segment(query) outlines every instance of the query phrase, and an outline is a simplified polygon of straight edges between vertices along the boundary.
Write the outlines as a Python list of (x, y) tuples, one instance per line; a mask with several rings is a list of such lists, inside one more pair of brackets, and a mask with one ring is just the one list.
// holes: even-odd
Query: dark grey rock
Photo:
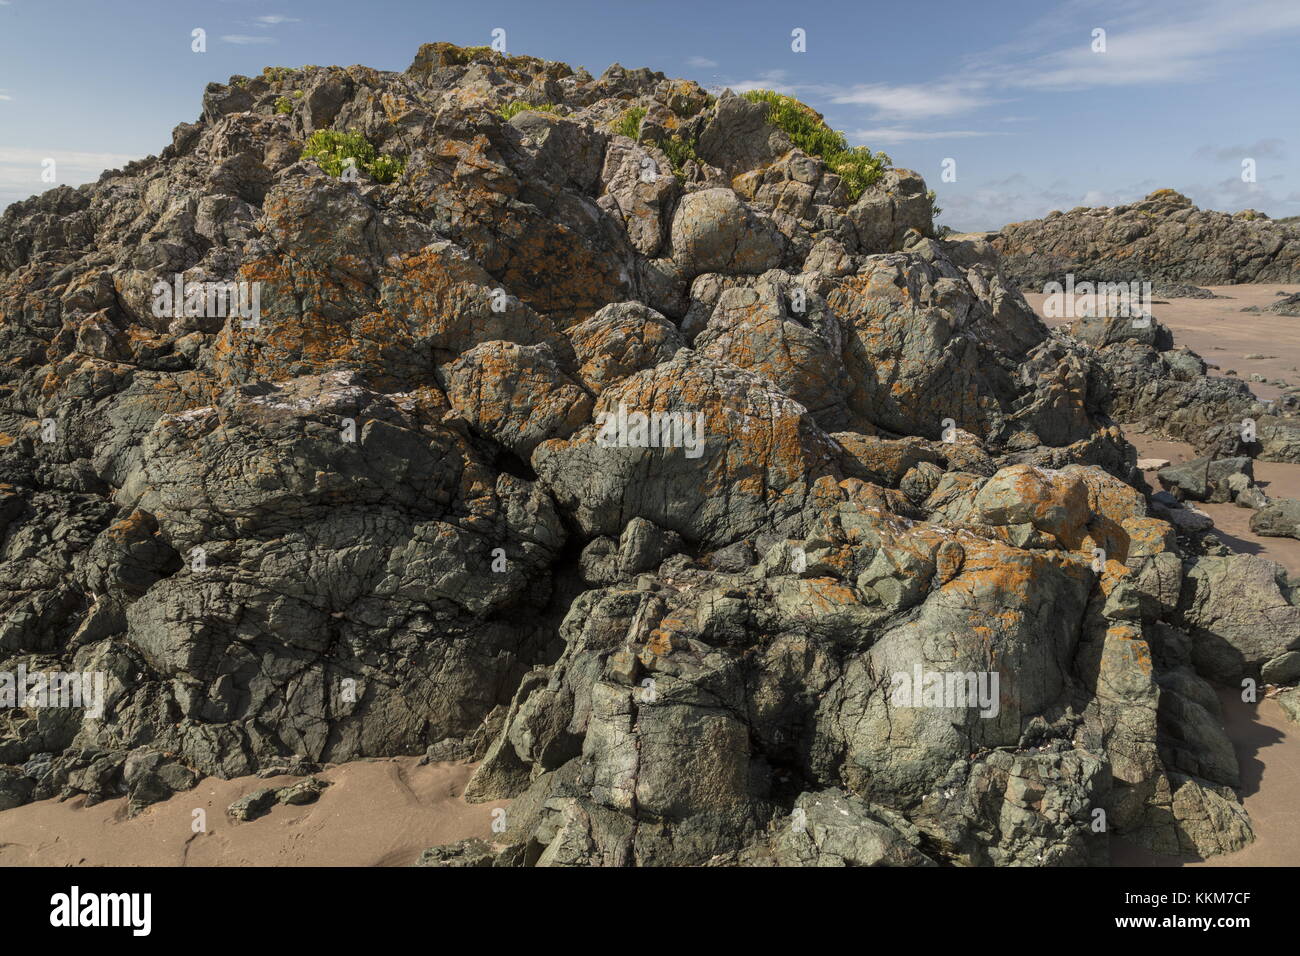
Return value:
[(239, 798), (228, 807), (227, 813), (239, 821), (248, 822), (265, 815), (277, 802), (279, 788), (259, 788)]
[(1249, 210), (1234, 214), (1197, 209), (1187, 197), (1169, 189), (1155, 191), (1139, 202), (1115, 207), (1079, 208), (1042, 219), (1006, 225), (992, 242), (1006, 260), (1008, 273), (1024, 285), (1037, 285), (1072, 272), (1077, 280), (1110, 281), (1154, 280), (1163, 295), (1176, 294), (1165, 283), (1229, 284), (1247, 282), (1292, 282), (1300, 276), (1300, 235), (1294, 227)]
[(1250, 528), (1252, 532), (1266, 536), (1300, 538), (1300, 500), (1283, 498), (1278, 498), (1270, 501), (1251, 516)]
[(418, 867), (490, 867), (494, 865), (496, 854), (488, 844), (479, 839), (468, 839), (452, 845), (430, 848), (423, 851), (419, 859), (414, 865)]

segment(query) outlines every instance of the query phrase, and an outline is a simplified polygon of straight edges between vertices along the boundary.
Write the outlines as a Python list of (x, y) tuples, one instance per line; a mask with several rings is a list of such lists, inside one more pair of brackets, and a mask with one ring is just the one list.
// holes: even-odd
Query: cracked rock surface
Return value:
[[(0, 809), (54, 796), (130, 797), (133, 811), (209, 776), (422, 752), (480, 760), (466, 797), (512, 800), (504, 833), (426, 852), (422, 865), (1076, 865), (1105, 862), (1112, 833), (1163, 852), (1223, 853), (1253, 839), (1211, 684), (1298, 671), (1300, 591), (1274, 564), (1252, 556), (1210, 554), (1154, 505), (1117, 423), (1135, 407), (1230, 458), (1223, 424), (1256, 411), (1264, 454), (1297, 461), (1295, 426), (1169, 343), (1049, 333), (1016, 289), (1013, 249), (935, 236), (919, 175), (891, 169), (856, 198), (820, 159), (800, 153), (754, 102), (617, 65), (596, 78), (558, 63), (428, 43), (406, 72), (310, 67), (208, 85), (198, 121), (181, 124), (160, 156), (12, 205), (0, 219), (0, 669), (103, 673), (102, 714), (16, 702), (0, 711)], [(340, 181), (299, 155), (316, 130), (356, 131), (406, 164), (392, 183)], [(153, 288), (185, 281), (258, 284), (260, 316), (157, 313)], [(900, 696), (899, 677), (924, 673), (998, 680), (984, 704)], [(666, 129), (695, 143), (677, 169), (659, 144)], [(647, 110), (637, 141), (615, 130), (631, 105)], [(548, 108), (502, 115), (516, 100)]]
[(1003, 255), (1007, 274), (1027, 286), (1040, 286), (1072, 272), (1077, 280), (1127, 282), (1135, 279), (1153, 281), (1158, 291), (1174, 289), (1174, 284), (1221, 285), (1247, 282), (1293, 282), (1300, 278), (1300, 231), (1294, 223), (1275, 221), (1253, 209), (1233, 214), (1196, 208), (1187, 197), (1171, 189), (1160, 189), (1135, 203), (1113, 207), (1081, 207), (1065, 212), (1053, 212), (1043, 219), (1009, 224), (993, 236), (993, 243)]

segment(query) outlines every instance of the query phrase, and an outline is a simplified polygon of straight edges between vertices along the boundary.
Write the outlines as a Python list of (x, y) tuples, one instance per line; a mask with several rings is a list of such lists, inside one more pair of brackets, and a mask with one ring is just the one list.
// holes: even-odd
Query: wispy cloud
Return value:
[(858, 86), (831, 96), (831, 103), (870, 106), (877, 118), (921, 119), (960, 114), (988, 105), (992, 101), (984, 96), (955, 84), (939, 85), (901, 85), (874, 84)]
[[(12, 96), (7, 93), (4, 89), (0, 89), (0, 101), (8, 101), (12, 100)], [(0, 3), (0, 5), (8, 5), (4, 4)]]
[(284, 23), (301, 22), (299, 18), (294, 18), (279, 14), (273, 14), (257, 17), (256, 20), (259, 24), (270, 26), (278, 25)]
[[(911, 124), (939, 118), (963, 116), (1030, 94), (1205, 81), (1219, 71), (1246, 63), (1262, 43), (1279, 42), (1300, 34), (1300, 4), (1293, 0), (1182, 0), (1177, 18), (1151, 4), (1132, 0), (1068, 0), (1042, 19), (1030, 22), (1004, 45), (974, 53), (960, 61), (953, 71), (928, 82), (906, 84), (874, 83), (843, 87), (790, 82), (782, 70), (760, 75), (758, 79), (729, 84), (737, 93), (762, 87), (805, 98), (820, 98), (837, 106), (865, 108), (867, 118), (881, 124), (875, 131), (879, 142), (934, 139), (975, 133), (970, 130), (941, 134), (932, 130), (907, 128)], [(1106, 52), (1093, 52), (1092, 30), (1098, 26), (1106, 31)], [(1008, 117), (1001, 122), (1022, 122), (1025, 117)]]
[(1204, 160), (1212, 160), (1220, 162), (1237, 162), (1244, 158), (1262, 158), (1285, 159), (1285, 141), (1279, 138), (1266, 138), (1249, 145), (1237, 145), (1221, 147), (1206, 145), (1195, 151), (1192, 158)]
[(788, 73), (784, 70), (773, 70), (760, 73), (756, 79), (731, 82), (724, 84), (736, 93), (742, 93), (757, 89), (767, 89), (789, 95), (796, 95), (802, 91), (812, 89), (806, 85), (795, 85), (787, 82)]
[(715, 68), (719, 66), (718, 62), (708, 58), (700, 56), (692, 56), (687, 59), (687, 65), (694, 68), (704, 69), (707, 68)]
[(237, 45), (272, 44), (279, 42), (276, 38), (270, 36), (260, 35), (224, 35), (220, 37), (221, 41)]
[(0, 208), (12, 202), (49, 189), (53, 184), (41, 182), (42, 164), (47, 157), (55, 160), (58, 184), (77, 185), (97, 180), (104, 170), (119, 168), (142, 156), (136, 155), (54, 149), (37, 149), (0, 147)]
[(973, 138), (978, 137), (1011, 135), (1002, 131), (956, 130), (918, 130), (895, 127), (880, 127), (858, 130), (847, 134), (850, 140), (867, 144), (894, 144), (911, 141), (918, 141)]
[(1176, 18), (1155, 7), (1115, 4), (1099, 9), (1092, 17), (1097, 26), (1107, 31), (1105, 53), (1093, 52), (1090, 35), (1066, 46), (1058, 46), (1005, 71), (1000, 81), (1028, 89), (1084, 89), (1098, 87), (1135, 86), (1203, 80), (1258, 44), (1300, 31), (1300, 6), (1290, 0), (1188, 0), (1180, 5)]

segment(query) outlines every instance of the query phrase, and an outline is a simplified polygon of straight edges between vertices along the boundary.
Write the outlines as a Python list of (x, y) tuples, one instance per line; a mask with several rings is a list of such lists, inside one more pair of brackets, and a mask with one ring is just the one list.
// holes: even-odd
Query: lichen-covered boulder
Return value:
[(688, 278), (707, 272), (722, 272), (740, 274), (759, 274), (779, 264), (782, 256), (782, 240), (774, 225), (757, 214), (730, 189), (712, 188), (690, 193), (680, 199), (671, 227), (672, 257), (685, 271)]

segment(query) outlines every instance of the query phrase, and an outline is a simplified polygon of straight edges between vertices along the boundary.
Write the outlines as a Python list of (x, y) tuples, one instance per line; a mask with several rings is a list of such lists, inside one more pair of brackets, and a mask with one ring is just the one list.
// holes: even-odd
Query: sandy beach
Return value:
[[(415, 862), (424, 848), (472, 837), (490, 838), (493, 808), (507, 806), (509, 801), (468, 805), (460, 796), (475, 765), (448, 763), (419, 766), (417, 757), (352, 762), (315, 775), (331, 783), (313, 805), (273, 807), (267, 815), (247, 822), (236, 821), (225, 812), (237, 798), (261, 787), (282, 786), (305, 778), (295, 777), (205, 779), (194, 789), (147, 808), (134, 818), (128, 818), (125, 797), (85, 807), (85, 798), (40, 801), (0, 813), (0, 866), (406, 866)], [(195, 809), (206, 813), (206, 832), (194, 832)]]
[(1139, 867), (1171, 867), (1300, 866), (1300, 738), (1300, 726), (1290, 721), (1274, 701), (1266, 698), (1255, 704), (1243, 703), (1237, 693), (1225, 689), (1218, 692), (1224, 716), (1224, 727), (1237, 752), (1242, 782), (1239, 792), (1252, 821), (1257, 839), (1238, 852), (1198, 861), (1161, 856), (1118, 839), (1111, 839), (1111, 865)]

